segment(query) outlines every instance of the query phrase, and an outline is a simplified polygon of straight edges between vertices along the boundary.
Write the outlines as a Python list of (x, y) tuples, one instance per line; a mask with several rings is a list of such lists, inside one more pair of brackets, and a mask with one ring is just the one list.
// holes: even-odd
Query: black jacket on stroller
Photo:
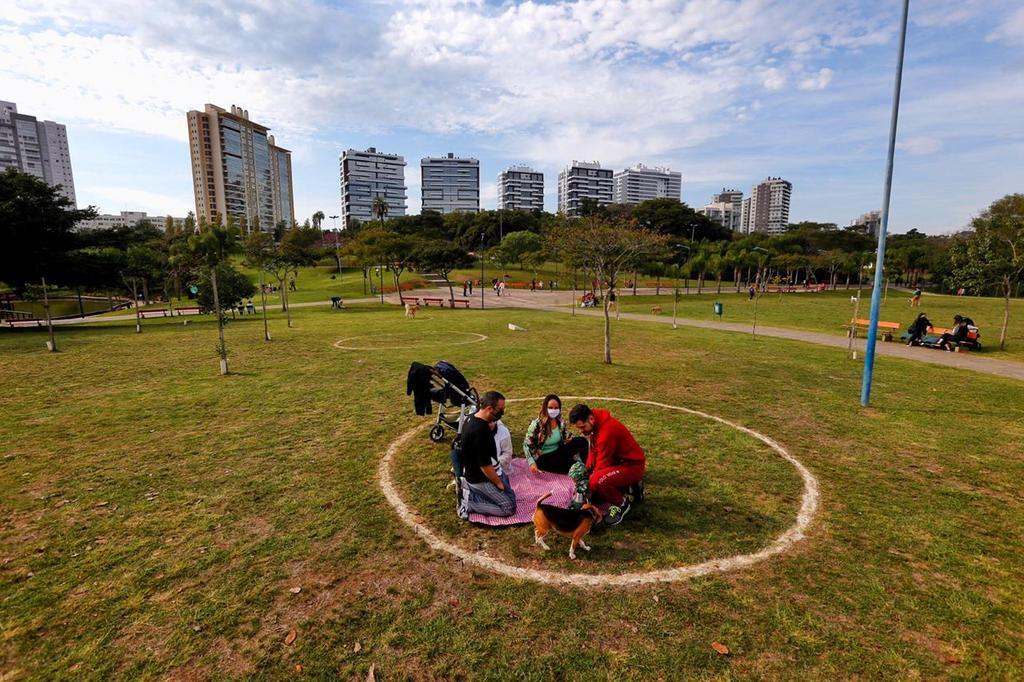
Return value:
[(432, 414), (432, 376), (435, 368), (414, 361), (409, 368), (407, 379), (407, 395), (413, 395), (415, 412), (419, 416)]

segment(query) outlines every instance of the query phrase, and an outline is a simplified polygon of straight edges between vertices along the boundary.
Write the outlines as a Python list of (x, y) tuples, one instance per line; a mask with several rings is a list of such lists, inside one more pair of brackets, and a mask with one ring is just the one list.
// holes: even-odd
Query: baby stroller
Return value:
[(446, 429), (453, 431), (458, 436), (466, 419), (478, 409), (479, 396), (477, 391), (454, 365), (445, 361), (439, 361), (433, 366), (415, 363), (410, 367), (409, 380), (409, 392), (418, 391), (417, 413), (422, 414), (430, 414), (429, 404), (423, 405), (429, 396), (429, 403), (438, 403), (438, 418), (428, 434), (433, 442), (443, 442), (446, 438)]

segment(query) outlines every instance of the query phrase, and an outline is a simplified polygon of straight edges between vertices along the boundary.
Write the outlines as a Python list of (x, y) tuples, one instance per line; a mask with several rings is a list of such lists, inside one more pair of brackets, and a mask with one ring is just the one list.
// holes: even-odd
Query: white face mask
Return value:
[(547, 411), (549, 418), (553, 419), (557, 419), (560, 414), (560, 409), (556, 409), (548, 408)]

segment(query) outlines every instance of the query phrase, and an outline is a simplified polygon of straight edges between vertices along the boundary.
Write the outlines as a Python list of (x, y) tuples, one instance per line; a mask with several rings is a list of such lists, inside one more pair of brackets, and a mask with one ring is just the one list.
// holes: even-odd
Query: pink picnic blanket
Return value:
[(554, 492), (544, 503), (564, 507), (568, 507), (574, 491), (574, 482), (569, 476), (540, 471), (535, 474), (530, 472), (526, 460), (522, 458), (516, 458), (512, 462), (507, 472), (511, 486), (516, 495), (516, 512), (510, 517), (495, 517), (472, 513), (469, 517), (470, 522), (494, 526), (503, 526), (530, 523), (538, 501), (545, 493)]

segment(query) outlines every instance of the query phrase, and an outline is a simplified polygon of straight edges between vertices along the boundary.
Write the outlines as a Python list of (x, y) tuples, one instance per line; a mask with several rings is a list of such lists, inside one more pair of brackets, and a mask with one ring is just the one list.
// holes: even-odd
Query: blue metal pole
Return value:
[(885, 184), (876, 258), (874, 283), (872, 295), (869, 325), (862, 382), (861, 405), (868, 406), (871, 394), (879, 313), (884, 277), (884, 267), (885, 249), (892, 183), (895, 143), (896, 139), (908, 17), (909, 7), (909, 0), (903, 0), (900, 36), (890, 126)]

